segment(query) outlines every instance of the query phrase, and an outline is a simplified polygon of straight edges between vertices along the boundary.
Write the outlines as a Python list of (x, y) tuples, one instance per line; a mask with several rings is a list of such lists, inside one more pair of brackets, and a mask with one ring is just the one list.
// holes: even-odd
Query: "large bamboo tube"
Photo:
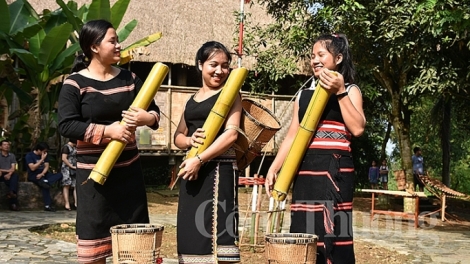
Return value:
[(301, 123), (290, 149), (279, 173), (273, 188), (272, 195), (277, 201), (282, 201), (286, 199), (288, 191), (290, 187), (304, 155), (317, 127), (319, 120), (328, 101), (330, 96), (329, 92), (318, 84), (313, 94)]
[[(136, 97), (131, 105), (138, 108), (147, 109), (154, 98), (157, 92), (169, 70), (168, 66), (161, 63), (157, 62), (153, 67)], [(88, 179), (91, 179), (100, 184), (103, 185), (117, 160), (123, 151), (126, 145), (126, 143), (116, 140), (112, 140), (105, 149), (89, 176)], [(120, 125), (125, 125), (125, 121), (121, 121)]]
[[(217, 100), (203, 125), (205, 135), (205, 139), (203, 139), (203, 144), (196, 147), (192, 147), (187, 154), (185, 159), (191, 158), (201, 153), (211, 145), (215, 139), (234, 103), (245, 80), (248, 72), (246, 68), (242, 67), (232, 70)], [(181, 168), (178, 174), (183, 172), (185, 168)], [(173, 188), (179, 177), (178, 177), (171, 187)]]

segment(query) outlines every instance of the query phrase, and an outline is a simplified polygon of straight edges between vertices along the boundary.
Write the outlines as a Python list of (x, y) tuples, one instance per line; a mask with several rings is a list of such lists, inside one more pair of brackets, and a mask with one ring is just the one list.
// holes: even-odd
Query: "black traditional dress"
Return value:
[[(237, 195), (238, 179), (236, 164), (235, 153), (231, 148), (226, 153), (202, 165), (199, 171), (197, 180), (193, 181), (181, 180), (180, 187), (177, 220), (177, 243), (179, 263), (216, 263), (216, 257), (220, 261), (236, 262), (240, 261), (240, 257), (238, 245), (238, 199)], [(198, 128), (202, 128), (205, 121), (219, 96), (220, 92), (201, 102), (195, 101), (193, 95), (188, 101), (185, 108), (184, 116), (188, 131), (188, 135), (192, 135)], [(221, 134), (225, 128), (221, 128), (217, 136)]]
[[(78, 262), (89, 262), (105, 257), (109, 257), (112, 253), (110, 231), (110, 227), (120, 224), (135, 223), (148, 223), (149, 219), (145, 187), (139, 155), (135, 139), (127, 144), (112, 170), (105, 183), (101, 185), (87, 178), (110, 140), (103, 137), (104, 127), (114, 122), (122, 119), (122, 111), (128, 109), (142, 86), (142, 82), (135, 74), (122, 69), (117, 76), (107, 81), (100, 81), (88, 78), (80, 74), (72, 74), (65, 81), (59, 97), (59, 132), (65, 137), (78, 139), (77, 144), (77, 195), (78, 203), (76, 225), (76, 231), (78, 238)], [(159, 108), (152, 102), (148, 110), (152, 114), (159, 115)], [(152, 128), (157, 129), (158, 124)]]
[[(355, 263), (352, 224), (352, 203), (354, 187), (354, 166), (350, 146), (351, 134), (345, 126), (336, 94), (332, 95), (329, 100), (319, 122), (318, 127), (303, 159), (294, 182), (291, 210), (291, 223), (290, 232), (297, 233), (308, 233), (317, 235), (319, 239), (317, 245), (317, 263)], [(299, 103), (299, 120), (301, 121), (305, 114), (314, 90), (305, 90), (301, 92)]]

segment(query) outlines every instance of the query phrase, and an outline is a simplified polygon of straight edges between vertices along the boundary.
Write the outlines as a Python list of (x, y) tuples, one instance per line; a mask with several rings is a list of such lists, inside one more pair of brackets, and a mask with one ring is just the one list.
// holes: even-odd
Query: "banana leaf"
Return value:
[[(78, 32), (79, 32), (82, 26), (83, 26), (83, 22), (76, 16), (76, 12), (72, 11), (77, 9), (77, 5), (75, 2), (71, 1), (67, 4), (66, 4), (61, 0), (56, 0), (56, 3), (61, 7), (62, 11), (65, 15), (67, 17), (67, 21), (72, 25), (74, 30)], [(70, 8), (73, 7), (74, 9)]]
[[(111, 21), (112, 25), (116, 28), (118, 28), (121, 22), (123, 17), (127, 10), (130, 0), (118, 0), (111, 8)], [(125, 41), (121, 39), (119, 39), (122, 41)]]
[(135, 42), (124, 49), (124, 50), (128, 50), (140, 47), (144, 47), (149, 45), (158, 40), (162, 37), (162, 33), (160, 32), (158, 32), (143, 38)]
[(111, 21), (111, 12), (109, 0), (93, 0), (89, 7), (88, 8), (88, 12), (87, 12), (85, 21), (87, 22), (93, 20), (99, 19), (103, 19), (109, 21)]
[(121, 43), (124, 42), (131, 33), (133, 30), (137, 25), (137, 20), (133, 19), (133, 20), (126, 24), (126, 25), (124, 28), (120, 29), (118, 33), (117, 32), (118, 38)]
[(8, 5), (5, 0), (0, 0), (0, 31), (7, 33), (9, 33), (10, 27), (10, 14), (9, 10)]
[(69, 34), (72, 30), (72, 25), (68, 23), (65, 23), (51, 30), (45, 37), (41, 44), (41, 48), (39, 53), (38, 60), (39, 64), (43, 65), (47, 65), (51, 63), (56, 57), (64, 48), (68, 40)]

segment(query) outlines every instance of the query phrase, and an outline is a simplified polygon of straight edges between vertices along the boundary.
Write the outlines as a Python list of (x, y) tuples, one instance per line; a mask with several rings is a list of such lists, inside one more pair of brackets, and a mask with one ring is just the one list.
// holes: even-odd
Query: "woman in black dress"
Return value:
[[(235, 156), (235, 152), (231, 147), (237, 138), (238, 132), (232, 127), (239, 127), (241, 114), (241, 98), (237, 97), (224, 123), (213, 143), (205, 150), (195, 157), (185, 160), (180, 167), (185, 169), (181, 176), (177, 223), (177, 238), (179, 263), (214, 263), (239, 262), (240, 258), (237, 242), (238, 236), (238, 200), (237, 193), (238, 179)], [(229, 69), (231, 58), (229, 51), (220, 43), (211, 41), (204, 44), (196, 54), (196, 64), (199, 71), (202, 75), (202, 86), (187, 102), (181, 119), (174, 136), (175, 145), (181, 149), (188, 149), (201, 143), (204, 136), (203, 125), (211, 110), (218, 98), (221, 90), (229, 74)]]
[[(354, 165), (352, 160), (350, 143), (352, 136), (359, 136), (363, 133), (366, 122), (362, 106), (362, 95), (358, 86), (354, 84), (354, 69), (348, 42), (345, 36), (341, 34), (325, 34), (315, 40), (312, 52), (311, 65), (315, 75), (321, 86), (331, 94), (312, 139), (302, 160), (293, 185), (291, 209), (291, 220), (290, 233), (309, 233), (318, 235), (316, 264), (340, 263), (349, 264), (355, 263), (352, 224), (352, 203), (354, 188)], [(266, 183), (266, 191), (270, 193), (277, 175), (290, 148), (314, 92), (313, 89), (302, 90), (295, 103), (292, 120), (287, 134), (267, 174)], [(339, 75), (334, 75), (331, 70), (337, 71)]]
[[(120, 44), (115, 30), (109, 22), (102, 20), (88, 21), (82, 28), (79, 37), (83, 54), (78, 59), (72, 73), (65, 81), (60, 94), (58, 111), (59, 121), (59, 131), (63, 137), (77, 138), (77, 197), (79, 206), (77, 210), (76, 230), (78, 238), (78, 261), (82, 263), (105, 263), (106, 258), (112, 255), (110, 229), (113, 225), (132, 223), (148, 223), (149, 219), (145, 187), (135, 136), (136, 127), (146, 125), (154, 129), (158, 128), (159, 110), (153, 101), (147, 110), (134, 107), (129, 108), (144, 83), (133, 73), (113, 66), (120, 60)], [(103, 151), (111, 140), (119, 140), (127, 144), (103, 186), (87, 179)], [(127, 125), (119, 124), (122, 118)]]

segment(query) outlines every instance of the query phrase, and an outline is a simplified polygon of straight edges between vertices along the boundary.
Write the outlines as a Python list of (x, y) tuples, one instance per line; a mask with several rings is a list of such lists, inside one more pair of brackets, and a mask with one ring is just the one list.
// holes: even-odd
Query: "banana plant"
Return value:
[[(4, 0), (0, 0), (0, 55), (4, 54), (16, 62), (8, 64), (14, 67), (14, 71), (17, 75), (22, 77), (20, 83), (11, 81), (12, 79), (1, 77), (5, 75), (4, 71), (11, 68), (0, 67), (0, 96), (6, 96), (10, 104), (14, 94), (20, 101), (20, 108), (9, 115), (17, 121), (12, 133), (17, 134), (23, 134), (24, 138), (31, 137), (31, 145), (40, 140), (45, 140), (54, 135), (55, 131), (53, 124), (58, 119), (54, 110), (61, 85), (61, 78), (70, 71), (76, 54), (80, 49), (77, 37), (80, 30), (85, 22), (96, 19), (105, 19), (111, 22), (117, 30), (120, 41), (125, 41), (137, 25), (135, 18), (120, 28), (122, 20), (131, 0), (117, 0), (111, 8), (109, 0), (92, 0), (90, 4), (86, 4), (80, 7), (73, 1), (55, 0), (59, 7), (55, 10), (44, 10), (39, 14), (34, 10), (27, 0), (17, 0), (9, 4)], [(120, 65), (131, 61), (134, 49), (147, 46), (161, 38), (161, 33), (155, 33), (140, 40), (122, 49)]]
[[(8, 60), (4, 61), (1, 74), (7, 77), (2, 79), (0, 87), (0, 93), (10, 104), (13, 100), (15, 94), (21, 103), (18, 109), (14, 109), (10, 115), (10, 119), (23, 115), (27, 116), (27, 123), (17, 119), (12, 133), (17, 136), (32, 137), (32, 145), (38, 140), (45, 140), (54, 134), (54, 130), (51, 125), (56, 119), (56, 115), (53, 110), (58, 92), (58, 88), (49, 86), (51, 80), (69, 71), (73, 62), (76, 53), (79, 49), (78, 43), (67, 46), (68, 37), (72, 31), (72, 26), (58, 14), (47, 12), (40, 16), (36, 12), (26, 0), (18, 0), (8, 5), (5, 0), (0, 0), (0, 51), (4, 57), (13, 58), (15, 63), (7, 64)], [(21, 76), (21, 82), (17, 82), (18, 78), (13, 77), (15, 73)], [(14, 70), (10, 71), (13, 65)]]
[[(117, 34), (120, 42), (124, 42), (132, 32), (137, 25), (137, 20), (133, 19), (121, 28), (120, 27), (122, 20), (131, 0), (117, 0), (111, 8), (109, 0), (93, 0), (89, 5), (85, 5), (79, 8), (75, 2), (70, 1), (66, 4), (63, 0), (56, 0), (56, 3), (60, 6), (63, 13), (67, 18), (68, 22), (73, 25), (75, 31), (79, 32), (84, 23), (91, 20), (100, 19), (104, 19), (110, 21), (117, 30)], [(162, 35), (161, 32), (156, 32), (133, 43), (121, 50), (121, 60), (118, 65), (125, 64), (132, 60), (133, 51), (138, 48), (147, 46), (160, 39)], [(71, 40), (72, 42), (76, 41), (74, 33)]]
[[(28, 49), (22, 48), (10, 48), (10, 53), (18, 57), (21, 62), (19, 65), (20, 70), (24, 72), (27, 81), (31, 83), (31, 94), (33, 101), (29, 110), (33, 121), (31, 124), (33, 128), (32, 134), (33, 138), (40, 138), (43, 131), (46, 138), (52, 135), (50, 129), (50, 125), (56, 117), (52, 108), (56, 102), (49, 99), (56, 99), (58, 89), (51, 90), (47, 90), (50, 80), (68, 72), (73, 62), (76, 53), (79, 49), (79, 45), (76, 43), (67, 47), (68, 35), (72, 30), (72, 25), (67, 22), (54, 27), (47, 31), (43, 29), (29, 39)], [(42, 117), (46, 114), (46, 123), (42, 130)]]

